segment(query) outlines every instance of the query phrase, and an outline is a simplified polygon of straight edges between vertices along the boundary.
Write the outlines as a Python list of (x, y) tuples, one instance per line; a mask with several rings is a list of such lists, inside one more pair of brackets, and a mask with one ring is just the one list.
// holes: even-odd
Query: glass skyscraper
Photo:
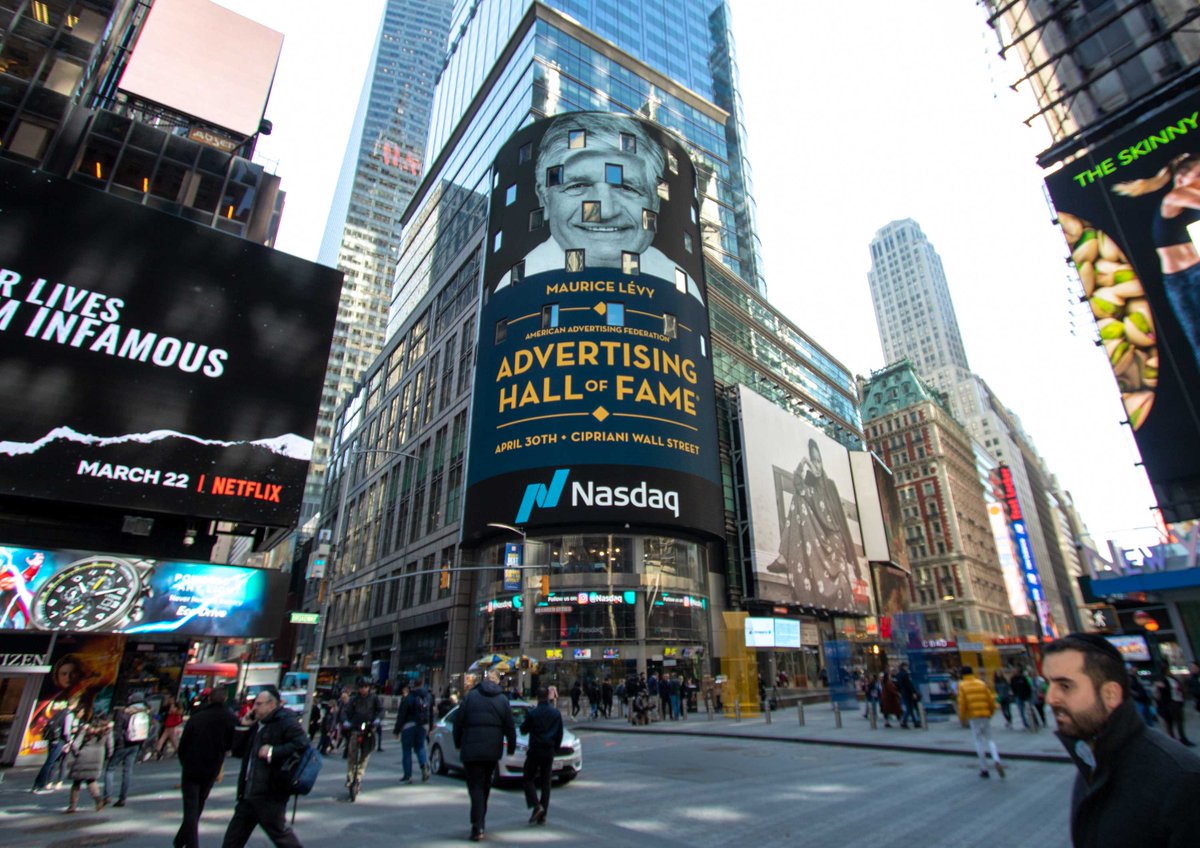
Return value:
[[(461, 671), (481, 644), (516, 648), (515, 634), (489, 600), (489, 575), (457, 568), (501, 562), (504, 543), (477, 550), (459, 549), (481, 274), (493, 157), (514, 132), (536, 119), (585, 109), (638, 115), (662, 126), (685, 144), (697, 168), (699, 220), (706, 267), (728, 531), (727, 545), (618, 528), (537, 539), (538, 555), (560, 566), (563, 592), (591, 588), (600, 575), (638, 596), (640, 614), (625, 624), (564, 620), (561, 626), (576, 636), (598, 626), (621, 648), (603, 673), (617, 675), (658, 655), (688, 648), (691, 663), (708, 661), (721, 611), (750, 593), (739, 544), (725, 390), (740, 382), (812, 422), (849, 447), (862, 446), (853, 375), (768, 303), (757, 241), (727, 4), (723, 0), (523, 2), (519, 0), (458, 0), (452, 14), (448, 48), (433, 97), (424, 177), (408, 209), (391, 292), (386, 343), (335, 424), (330, 478), (322, 508), (323, 526), (333, 527), (344, 504), (344, 544), (335, 572), (325, 664), (346, 666), (379, 661), (396, 673)], [(687, 607), (649, 606), (633, 588), (648, 580), (667, 581)]]

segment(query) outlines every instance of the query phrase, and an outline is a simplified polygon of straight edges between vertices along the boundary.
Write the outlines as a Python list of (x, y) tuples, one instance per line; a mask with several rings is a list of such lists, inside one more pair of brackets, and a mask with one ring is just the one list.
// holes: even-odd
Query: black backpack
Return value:
[(65, 736), (65, 711), (61, 710), (43, 726), (42, 735), (43, 740), (49, 743), (53, 743), (63, 740)]
[(413, 703), (416, 721), (419, 725), (426, 726), (432, 724), (432, 697), (427, 689), (421, 688), (413, 692)]

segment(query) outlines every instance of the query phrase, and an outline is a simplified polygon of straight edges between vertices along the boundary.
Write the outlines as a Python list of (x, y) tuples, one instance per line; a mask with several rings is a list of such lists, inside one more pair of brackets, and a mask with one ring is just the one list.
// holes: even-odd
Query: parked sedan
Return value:
[[(450, 770), (462, 770), (462, 765), (453, 738), (453, 723), (461, 706), (457, 706), (443, 718), (435, 723), (429, 739), (429, 763), (432, 770), (443, 775)], [(519, 729), (526, 715), (535, 705), (524, 701), (512, 701), (511, 706), (518, 732), (516, 753), (501, 759), (497, 773), (497, 781), (519, 779), (523, 773), (525, 759), (528, 749), (528, 737), (520, 733)], [(562, 744), (556, 753), (553, 766), (554, 776), (565, 783), (575, 778), (581, 771), (583, 762), (581, 740), (564, 727)]]

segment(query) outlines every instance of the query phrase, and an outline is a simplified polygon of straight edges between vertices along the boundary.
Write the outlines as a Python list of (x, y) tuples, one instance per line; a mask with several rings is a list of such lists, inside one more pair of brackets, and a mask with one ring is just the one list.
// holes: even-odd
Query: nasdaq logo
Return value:
[(525, 523), (529, 518), (534, 507), (549, 509), (557, 506), (569, 474), (569, 469), (560, 469), (555, 471), (554, 475), (549, 485), (534, 483), (527, 486), (518, 512), (514, 522), (519, 525)]

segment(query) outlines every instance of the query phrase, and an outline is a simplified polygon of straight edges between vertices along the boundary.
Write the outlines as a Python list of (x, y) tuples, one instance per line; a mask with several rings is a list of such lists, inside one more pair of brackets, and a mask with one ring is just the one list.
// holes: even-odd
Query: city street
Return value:
[[(1010, 760), (1007, 780), (978, 778), (975, 759), (894, 749), (868, 749), (711, 735), (681, 736), (676, 733), (604, 733), (600, 727), (627, 728), (619, 721), (574, 725), (585, 741), (585, 770), (575, 782), (554, 790), (548, 826), (530, 828), (520, 790), (507, 789), (492, 793), (486, 841), (514, 845), (722, 846), (736, 843), (747, 845), (877, 846), (881, 843), (924, 846), (1068, 846), (1067, 811), (1073, 769), (1064, 763)], [(463, 844), (468, 833), (466, 786), (460, 777), (435, 777), (426, 785), (399, 786), (400, 750), (397, 742), (372, 758), (362, 797), (352, 805), (340, 799), (344, 760), (328, 758), (314, 794), (301, 800), (295, 828), (307, 846), (409, 844), (440, 846)], [(136, 848), (169, 845), (178, 822), (177, 765), (170, 761), (139, 765), (136, 788), (126, 808), (94, 812), (82, 799), (78, 815), (63, 816), (67, 791), (41, 796), (28, 793), (33, 769), (9, 769), (0, 785), (0, 828), (6, 848), (66, 848), (109, 845)], [(218, 846), (233, 803), (234, 771), (231, 760), (225, 783), (215, 789), (201, 826), (202, 844)], [(270, 845), (260, 831), (249, 845)], [(998, 741), (1027, 735), (1000, 731)]]

